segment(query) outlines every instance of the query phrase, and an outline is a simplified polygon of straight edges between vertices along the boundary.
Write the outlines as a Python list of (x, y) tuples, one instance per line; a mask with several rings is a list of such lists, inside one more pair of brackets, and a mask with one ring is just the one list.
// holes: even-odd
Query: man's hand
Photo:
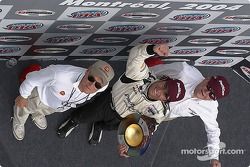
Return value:
[(19, 95), (15, 100), (16, 106), (21, 108), (29, 106), (28, 105), (28, 100)]
[(128, 147), (127, 145), (123, 144), (121, 145), (119, 145), (118, 148), (119, 155), (122, 157), (128, 158), (130, 156), (127, 155)]
[(210, 167), (221, 167), (221, 164), (219, 160), (213, 159), (212, 158), (210, 165)]
[(165, 43), (161, 44), (159, 44), (154, 46), (153, 48), (154, 52), (160, 56), (168, 56), (169, 50), (169, 48), (167, 44)]

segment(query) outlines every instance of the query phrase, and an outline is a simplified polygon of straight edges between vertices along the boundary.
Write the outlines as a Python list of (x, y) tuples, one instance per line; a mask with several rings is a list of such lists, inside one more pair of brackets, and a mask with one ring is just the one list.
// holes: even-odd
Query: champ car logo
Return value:
[(238, 31), (242, 28), (238, 27), (216, 27), (212, 28), (209, 28), (201, 32), (211, 34), (216, 34), (229, 33)]
[(195, 44), (213, 44), (222, 42), (224, 40), (213, 38), (196, 38), (198, 39), (193, 39), (188, 41), (188, 43)]
[(17, 52), (21, 50), (21, 48), (17, 47), (0, 47), (0, 54), (4, 54), (13, 53)]
[(234, 59), (208, 59), (206, 60), (201, 60), (203, 61), (199, 62), (200, 64), (211, 65), (221, 65), (228, 64), (234, 61), (232, 60)]
[(154, 44), (169, 43), (176, 41), (178, 39), (175, 37), (171, 37), (167, 38), (151, 38), (142, 40), (141, 44), (142, 42), (144, 44), (145, 43)]
[(33, 50), (33, 52), (46, 54), (61, 53), (69, 51), (67, 50), (69, 49), (61, 48), (39, 48), (41, 49), (37, 49)]
[(88, 10), (86, 11), (79, 11), (72, 13), (69, 15), (68, 16), (68, 17), (81, 19), (82, 18), (96, 18), (104, 16), (106, 16), (109, 12), (105, 10)]
[(126, 42), (130, 39), (127, 38), (119, 37), (101, 37), (97, 38), (94, 38), (93, 40), (94, 42), (103, 43), (119, 43)]
[(190, 14), (183, 14), (177, 15), (172, 18), (170, 18), (171, 20), (178, 21), (194, 21), (206, 19), (210, 17), (211, 15), (207, 13), (194, 13)]
[(54, 37), (48, 38), (43, 42), (48, 43), (58, 44), (61, 43), (68, 43), (78, 41), (81, 39), (81, 36), (58, 36)]
[(240, 68), (245, 75), (249, 78), (250, 78), (250, 68), (244, 66), (240, 66)]
[(55, 14), (55, 12), (47, 10), (33, 9), (28, 9), (26, 10), (20, 10), (15, 12), (15, 14), (23, 16), (34, 16), (34, 17), (38, 16), (42, 17), (40, 16), (50, 16)]
[(3, 27), (4, 29), (9, 30), (23, 31), (24, 30), (33, 30), (38, 29), (44, 26), (44, 24), (42, 23), (13, 23), (15, 24), (10, 24), (5, 27)]
[(118, 25), (114, 26), (111, 26), (104, 30), (107, 30), (105, 31), (116, 32), (133, 32), (141, 30), (145, 28), (145, 25)]
[(223, 17), (224, 20), (231, 21), (250, 21), (250, 15), (236, 15), (234, 16), (227, 16)]
[(240, 45), (250, 45), (250, 39), (241, 39), (243, 40), (238, 40), (231, 44)]
[(159, 17), (159, 15), (154, 13), (149, 13), (139, 12), (136, 12), (132, 13), (125, 13), (120, 16), (131, 19), (148, 19), (153, 18), (151, 19)]
[(57, 29), (66, 30), (85, 30), (92, 29), (94, 26), (86, 24), (67, 24), (65, 25), (60, 25), (56, 27)]
[(87, 48), (89, 49), (85, 49), (80, 52), (82, 54), (106, 54), (116, 51), (116, 48)]
[(182, 26), (169, 26), (165, 27), (160, 27), (156, 29), (157, 31), (164, 32), (185, 32), (193, 30), (191, 29), (193, 28)]
[(0, 41), (3, 42), (20, 42), (29, 41), (33, 38), (30, 37), (22, 36), (0, 36)]
[(174, 54), (178, 54), (182, 55), (189, 54), (194, 54), (201, 53), (207, 50), (206, 48), (191, 48), (189, 49), (181, 49), (175, 50), (172, 52), (170, 53)]
[(246, 54), (250, 52), (248, 50), (238, 49), (226, 49), (224, 50), (219, 50), (215, 52), (217, 53), (227, 55), (231, 55)]

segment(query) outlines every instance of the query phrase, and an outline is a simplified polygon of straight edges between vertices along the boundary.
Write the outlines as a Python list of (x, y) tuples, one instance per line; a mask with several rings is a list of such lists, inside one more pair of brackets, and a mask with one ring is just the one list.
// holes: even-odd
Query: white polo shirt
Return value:
[(32, 90), (36, 87), (41, 101), (46, 105), (52, 108), (57, 110), (57, 112), (62, 112), (67, 110), (71, 108), (75, 108), (77, 104), (80, 104), (92, 98), (96, 93), (104, 91), (108, 86), (107, 85), (100, 89), (96, 92), (91, 94), (87, 94), (79, 90), (78, 86), (81, 80), (86, 73), (87, 69), (70, 65), (51, 65), (46, 68), (42, 69), (39, 71), (35, 71), (28, 74), (23, 82), (20, 87), (19, 92), (22, 97), (27, 98), (31, 94)]
[(194, 92), (195, 87), (202, 81), (205, 79), (199, 71), (195, 67), (191, 66), (184, 62), (176, 62), (178, 63), (164, 64), (155, 66), (150, 69), (154, 71), (157, 76), (165, 75), (173, 78), (181, 80), (184, 84), (186, 91), (185, 95), (183, 99), (179, 101), (170, 103), (170, 112), (171, 110), (170, 118), (185, 117), (199, 116), (205, 124), (205, 129), (207, 133), (208, 142), (207, 145), (211, 150), (212, 154), (210, 159), (218, 159), (219, 151), (218, 153), (220, 140), (219, 138), (220, 134), (220, 130), (218, 126), (217, 120), (218, 108), (218, 102), (213, 100), (203, 100), (196, 98), (192, 97)]

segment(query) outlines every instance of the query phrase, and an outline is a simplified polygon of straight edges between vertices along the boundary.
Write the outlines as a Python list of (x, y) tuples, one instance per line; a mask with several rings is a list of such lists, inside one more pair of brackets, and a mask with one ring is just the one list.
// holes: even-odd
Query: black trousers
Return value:
[(72, 120), (77, 123), (94, 123), (95, 121), (95, 125), (100, 127), (101, 129), (106, 130), (117, 130), (118, 126), (122, 119), (116, 111), (111, 107), (112, 103), (112, 101), (111, 88), (107, 88), (106, 90), (98, 95), (95, 96), (94, 99), (83, 105), (75, 109), (72, 114), (71, 117)]

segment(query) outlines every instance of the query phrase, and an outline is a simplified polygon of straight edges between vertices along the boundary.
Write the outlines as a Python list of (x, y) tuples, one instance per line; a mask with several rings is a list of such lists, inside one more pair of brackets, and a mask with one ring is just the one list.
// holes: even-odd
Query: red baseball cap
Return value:
[(184, 98), (186, 90), (185, 89), (183, 82), (177, 79), (167, 78), (169, 79), (166, 79), (168, 92), (167, 93), (167, 101), (169, 102), (173, 102), (181, 100)]
[(220, 98), (222, 98), (228, 95), (230, 91), (230, 86), (228, 82), (225, 77), (221, 76), (212, 76), (208, 83), (207, 87), (209, 88), (207, 89), (211, 91), (209, 96), (210, 96), (211, 99), (216, 100)]

